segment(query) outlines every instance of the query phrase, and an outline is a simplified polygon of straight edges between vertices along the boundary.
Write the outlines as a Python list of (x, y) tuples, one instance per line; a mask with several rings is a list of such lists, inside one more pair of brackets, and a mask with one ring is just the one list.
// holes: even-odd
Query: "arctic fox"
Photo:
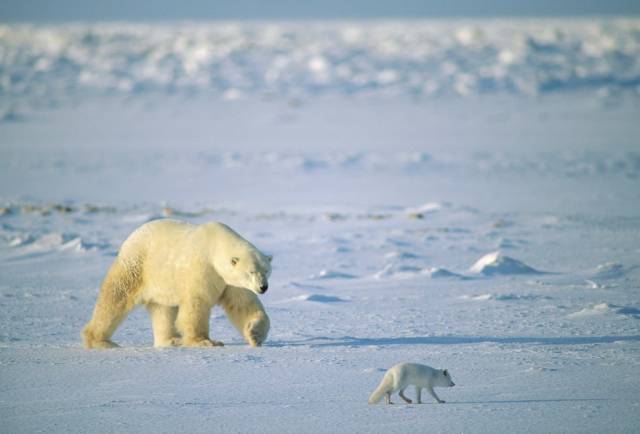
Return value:
[(369, 399), (368, 404), (377, 404), (384, 394), (386, 404), (392, 404), (391, 399), (391, 394), (399, 390), (399, 396), (407, 403), (413, 402), (404, 395), (404, 390), (410, 385), (414, 385), (416, 389), (416, 402), (421, 405), (421, 389), (426, 388), (430, 395), (439, 403), (445, 403), (434, 392), (433, 387), (452, 387), (455, 385), (446, 369), (442, 370), (435, 369), (426, 365), (411, 363), (400, 363), (390, 368), (385, 374), (380, 384), (372, 394)]

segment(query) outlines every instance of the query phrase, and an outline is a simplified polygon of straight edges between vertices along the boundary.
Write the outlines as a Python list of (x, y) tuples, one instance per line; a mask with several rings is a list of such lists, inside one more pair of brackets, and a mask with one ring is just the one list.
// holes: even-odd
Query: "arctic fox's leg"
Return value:
[(422, 387), (416, 386), (416, 400), (417, 404), (422, 404), (421, 399), (421, 388)]
[(391, 401), (391, 393), (390, 391), (385, 393), (385, 403), (389, 405), (390, 404), (394, 404)]
[(399, 391), (399, 395), (406, 403), (411, 404), (412, 402), (412, 400), (408, 398), (404, 395), (404, 390), (405, 390), (404, 388)]
[(432, 397), (439, 403), (445, 403), (445, 401), (440, 399), (436, 394), (432, 387), (427, 387), (427, 390)]
[(207, 303), (195, 297), (190, 297), (180, 304), (176, 321), (176, 326), (182, 337), (182, 345), (192, 347), (202, 347), (223, 346), (222, 342), (211, 340), (209, 337), (209, 322), (211, 306)]
[(393, 389), (393, 375), (387, 371), (383, 377), (383, 378), (378, 386), (370, 396), (368, 402), (370, 404), (374, 404), (378, 403), (383, 396), (385, 396), (385, 400), (388, 405), (390, 402), (390, 395)]
[(178, 307), (166, 306), (154, 303), (147, 304), (147, 306), (151, 319), (154, 337), (154, 347), (161, 347), (178, 346), (182, 343), (175, 327), (175, 324), (178, 312)]

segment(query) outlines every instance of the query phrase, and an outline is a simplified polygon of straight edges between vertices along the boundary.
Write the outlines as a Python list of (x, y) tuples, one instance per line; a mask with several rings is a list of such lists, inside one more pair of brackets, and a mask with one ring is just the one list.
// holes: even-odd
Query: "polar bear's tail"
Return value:
[(384, 376), (380, 384), (374, 391), (369, 398), (368, 403), (371, 404), (377, 404), (382, 398), (386, 393), (390, 392), (393, 388), (393, 377), (391, 373), (387, 372)]

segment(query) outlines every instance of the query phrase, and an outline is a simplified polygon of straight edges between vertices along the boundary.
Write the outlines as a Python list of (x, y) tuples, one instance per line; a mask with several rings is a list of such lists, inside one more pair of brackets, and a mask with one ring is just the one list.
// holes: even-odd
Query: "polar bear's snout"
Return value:
[(249, 272), (248, 276), (247, 285), (243, 286), (251, 290), (257, 294), (263, 294), (267, 291), (268, 287), (268, 276), (263, 273), (258, 271)]
[(267, 291), (268, 287), (268, 283), (267, 278), (258, 274), (257, 277), (256, 287), (258, 288), (258, 293), (263, 294)]

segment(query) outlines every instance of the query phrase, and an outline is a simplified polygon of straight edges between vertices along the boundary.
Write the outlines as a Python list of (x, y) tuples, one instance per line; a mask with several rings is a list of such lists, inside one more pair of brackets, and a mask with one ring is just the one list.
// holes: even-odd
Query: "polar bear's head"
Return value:
[(217, 266), (218, 271), (221, 275), (227, 285), (236, 286), (249, 289), (257, 294), (262, 294), (266, 292), (268, 288), (268, 279), (271, 273), (271, 256), (263, 254), (256, 249), (239, 249), (221, 259), (222, 263)]
[(268, 279), (271, 273), (271, 256), (265, 255), (256, 250), (243, 255), (232, 256), (229, 260), (229, 269), (230, 273), (229, 280), (231, 285), (247, 288), (257, 294), (262, 294), (266, 292), (268, 288)]
[(256, 247), (226, 225), (214, 222), (205, 226), (211, 241), (211, 251), (210, 256), (213, 260), (213, 265), (220, 276), (228, 286), (235, 286), (248, 289), (257, 294), (264, 294), (268, 288), (268, 281), (271, 271), (271, 256), (263, 254)]

